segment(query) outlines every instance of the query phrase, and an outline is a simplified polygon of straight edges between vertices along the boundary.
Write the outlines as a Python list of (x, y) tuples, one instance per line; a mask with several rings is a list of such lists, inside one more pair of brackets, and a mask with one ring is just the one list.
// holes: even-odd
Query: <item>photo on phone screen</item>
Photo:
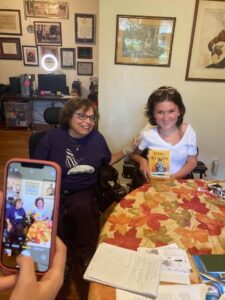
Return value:
[(7, 166), (5, 186), (5, 200), (2, 238), (1, 261), (3, 267), (16, 269), (18, 267), (16, 264), (16, 258), (22, 250), (29, 250), (35, 264), (36, 271), (41, 273), (46, 272), (49, 268), (51, 256), (52, 244), (52, 240), (55, 236), (57, 220), (53, 219), (57, 217), (56, 208), (58, 212), (58, 200), (56, 196), (58, 192), (56, 190), (58, 179), (58, 174), (57, 169), (52, 165), (47, 165), (43, 163), (20, 162), (12, 161)]

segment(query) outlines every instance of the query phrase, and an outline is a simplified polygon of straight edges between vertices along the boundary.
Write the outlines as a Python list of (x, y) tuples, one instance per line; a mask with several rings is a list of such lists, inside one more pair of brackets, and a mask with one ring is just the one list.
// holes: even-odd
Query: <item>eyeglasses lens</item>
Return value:
[(90, 121), (92, 122), (96, 122), (96, 117), (94, 116), (89, 116), (83, 113), (74, 113), (78, 118), (78, 119), (83, 121), (89, 118)]

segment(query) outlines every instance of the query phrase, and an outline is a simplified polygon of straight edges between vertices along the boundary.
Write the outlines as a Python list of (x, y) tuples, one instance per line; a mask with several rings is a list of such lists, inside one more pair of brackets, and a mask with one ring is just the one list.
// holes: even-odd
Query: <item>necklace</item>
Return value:
[(74, 145), (75, 143), (75, 150), (78, 151), (79, 151), (80, 147), (80, 144), (79, 144), (75, 142)]

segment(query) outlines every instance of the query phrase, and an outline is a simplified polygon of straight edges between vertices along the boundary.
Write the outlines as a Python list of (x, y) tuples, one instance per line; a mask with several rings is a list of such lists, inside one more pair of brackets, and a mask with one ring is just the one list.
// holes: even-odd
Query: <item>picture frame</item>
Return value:
[(0, 37), (0, 59), (7, 59), (12, 60), (10, 59), (18, 60), (22, 60), (22, 54), (21, 47), (20, 38), (14, 38), (4, 37)]
[(47, 54), (51, 54), (55, 56), (57, 60), (57, 61), (59, 65), (59, 57), (58, 48), (57, 46), (45, 45), (43, 46), (39, 46), (39, 57), (40, 61), (42, 60), (43, 56)]
[(190, 81), (211, 81), (220, 82), (225, 81), (225, 59), (224, 55), (225, 51), (225, 39), (221, 39), (221, 35), (225, 36), (224, 24), (225, 14), (225, 1), (217, 0), (196, 0), (193, 24), (190, 44), (186, 71), (185, 80)]
[(163, 17), (141, 16), (121, 15), (117, 15), (116, 30), (115, 57), (115, 64), (138, 65), (168, 67), (170, 66), (174, 33), (175, 29), (176, 18), (172, 17)]
[(44, 180), (43, 182), (42, 191), (42, 197), (50, 197), (48, 198), (52, 197), (53, 199), (54, 195), (55, 187), (55, 182), (53, 181), (48, 180)]
[(39, 193), (39, 183), (36, 181), (25, 181), (25, 194), (29, 195), (33, 195), (37, 196)]
[(92, 76), (93, 74), (93, 63), (91, 62), (77, 62), (77, 75), (83, 75)]
[(69, 3), (67, 2), (37, 1), (24, 0), (24, 5), (25, 17), (40, 18), (50, 18), (65, 19), (69, 19)]
[(21, 17), (20, 10), (6, 9), (0, 9), (0, 34), (5, 35), (22, 35)]
[(93, 14), (75, 14), (75, 43), (90, 44), (94, 44), (95, 42), (95, 15)]
[(61, 22), (40, 22), (34, 21), (34, 29), (35, 39), (36, 45), (46, 45), (51, 44), (55, 45), (62, 46), (62, 39), (61, 26)]
[(27, 66), (39, 66), (39, 65), (38, 48), (35, 46), (27, 46), (23, 45), (22, 47), (23, 51), (23, 57), (24, 65)]
[(61, 66), (63, 68), (70, 69), (68, 68), (75, 69), (75, 48), (60, 48), (60, 52)]
[(77, 55), (78, 59), (92, 59), (92, 47), (86, 47), (78, 46), (77, 49)]

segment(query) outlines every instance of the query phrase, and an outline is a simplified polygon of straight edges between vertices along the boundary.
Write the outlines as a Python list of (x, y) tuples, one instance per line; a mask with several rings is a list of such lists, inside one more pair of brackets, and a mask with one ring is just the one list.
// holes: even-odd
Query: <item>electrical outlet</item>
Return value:
[(219, 168), (219, 163), (218, 158), (213, 158), (212, 164), (211, 167), (211, 172), (213, 176), (216, 176), (217, 173)]

